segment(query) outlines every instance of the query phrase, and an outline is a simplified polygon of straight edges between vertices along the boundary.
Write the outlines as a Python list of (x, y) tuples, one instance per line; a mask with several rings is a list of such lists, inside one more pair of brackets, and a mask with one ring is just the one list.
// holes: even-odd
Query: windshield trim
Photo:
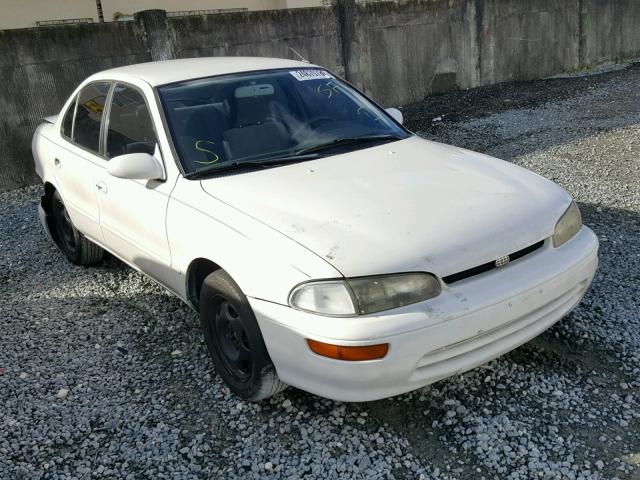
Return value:
[(255, 170), (261, 170), (280, 167), (293, 164), (316, 160), (324, 157), (318, 154), (308, 154), (299, 156), (285, 156), (268, 158), (263, 160), (250, 160), (235, 162), (206, 170), (195, 171), (187, 175), (186, 178), (191, 179), (196, 179), (209, 178), (219, 174), (230, 173), (245, 173), (244, 170), (248, 171)]
[[(160, 115), (165, 136), (168, 141), (174, 161), (182, 177), (189, 180), (198, 180), (197, 175), (192, 175), (196, 172), (187, 173), (175, 146), (173, 135), (166, 117), (165, 107), (160, 94), (160, 89), (164, 87), (181, 84), (187, 82), (208, 79), (214, 79), (247, 74), (255, 74), (271, 72), (290, 71), (290, 67), (250, 70), (199, 77), (187, 78), (177, 81), (153, 86), (153, 91)], [(381, 111), (385, 116), (388, 119), (403, 131), (408, 136), (392, 141), (397, 141), (406, 139), (416, 135), (416, 134), (400, 123), (387, 112), (386, 109), (361, 90), (346, 79), (327, 68), (309, 63), (308, 69), (319, 70), (324, 70), (351, 88)], [(320, 158), (329, 157), (340, 154), (339, 152), (321, 156)], [(361, 150), (377, 146), (373, 145), (353, 150)], [(276, 168), (284, 165), (274, 165), (273, 168)], [(216, 170), (211, 170), (212, 175)]]

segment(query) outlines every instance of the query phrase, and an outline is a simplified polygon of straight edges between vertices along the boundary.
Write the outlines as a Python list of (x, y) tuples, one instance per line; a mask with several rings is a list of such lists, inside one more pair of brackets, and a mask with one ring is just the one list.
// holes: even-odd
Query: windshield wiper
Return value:
[(199, 171), (193, 172), (187, 175), (186, 178), (191, 179), (196, 179), (214, 175), (221, 172), (235, 171), (277, 166), (301, 162), (320, 158), (320, 154), (312, 153), (306, 154), (299, 154), (263, 159), (244, 160), (221, 164), (218, 166)]
[(400, 140), (403, 138), (396, 135), (386, 134), (382, 135), (371, 135), (352, 137), (340, 138), (327, 143), (306, 148), (299, 150), (292, 155), (285, 155), (278, 157), (274, 157), (263, 159), (249, 159), (220, 164), (204, 170), (193, 172), (187, 175), (186, 178), (191, 179), (197, 179), (214, 175), (218, 173), (233, 171), (246, 170), (283, 165), (321, 158), (320, 151), (343, 145), (374, 142), (377, 141), (391, 141)]
[(352, 137), (340, 138), (334, 140), (328, 143), (313, 146), (302, 149), (296, 152), (297, 155), (302, 155), (317, 152), (339, 146), (351, 144), (375, 142), (376, 141), (388, 141), (401, 140), (402, 138), (396, 135), (388, 134), (384, 134), (382, 135), (368, 135)]

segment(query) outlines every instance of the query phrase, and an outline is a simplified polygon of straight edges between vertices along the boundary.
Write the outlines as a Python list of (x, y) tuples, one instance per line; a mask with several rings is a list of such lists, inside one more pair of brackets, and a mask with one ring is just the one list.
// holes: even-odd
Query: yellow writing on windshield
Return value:
[(205, 161), (200, 161), (196, 160), (193, 162), (199, 164), (208, 165), (216, 163), (219, 159), (219, 156), (213, 151), (209, 149), (204, 147), (203, 144), (215, 145), (214, 141), (202, 140), (198, 140), (195, 144), (195, 149), (206, 154), (210, 154), (213, 159)]

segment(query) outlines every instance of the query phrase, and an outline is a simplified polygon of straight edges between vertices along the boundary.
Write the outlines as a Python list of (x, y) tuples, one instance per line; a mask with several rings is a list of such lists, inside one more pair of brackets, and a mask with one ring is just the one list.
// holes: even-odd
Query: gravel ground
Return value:
[(0, 478), (263, 478), (566, 479), (640, 478), (640, 300), (640, 67), (633, 65), (621, 70), (593, 76), (489, 87), (447, 94), (404, 109), (410, 127), (422, 135), (502, 157), (556, 180), (579, 200), (585, 221), (601, 240), (601, 265), (591, 290), (576, 311), (534, 341), (482, 367), (415, 392), (388, 400), (357, 404), (335, 402), (291, 389), (262, 404), (247, 404), (234, 398), (215, 375), (200, 333), (196, 314), (147, 279), (112, 258), (91, 269), (69, 265), (41, 231), (36, 214), (38, 187), (0, 194), (0, 388)]

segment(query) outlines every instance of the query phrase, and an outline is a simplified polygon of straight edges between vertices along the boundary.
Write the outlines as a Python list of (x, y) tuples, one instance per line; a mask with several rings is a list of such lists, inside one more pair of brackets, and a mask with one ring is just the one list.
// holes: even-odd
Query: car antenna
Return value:
[(287, 47), (294, 53), (294, 54), (298, 56), (300, 60), (306, 63), (311, 63), (305, 58), (298, 52), (293, 48), (290, 46)]

